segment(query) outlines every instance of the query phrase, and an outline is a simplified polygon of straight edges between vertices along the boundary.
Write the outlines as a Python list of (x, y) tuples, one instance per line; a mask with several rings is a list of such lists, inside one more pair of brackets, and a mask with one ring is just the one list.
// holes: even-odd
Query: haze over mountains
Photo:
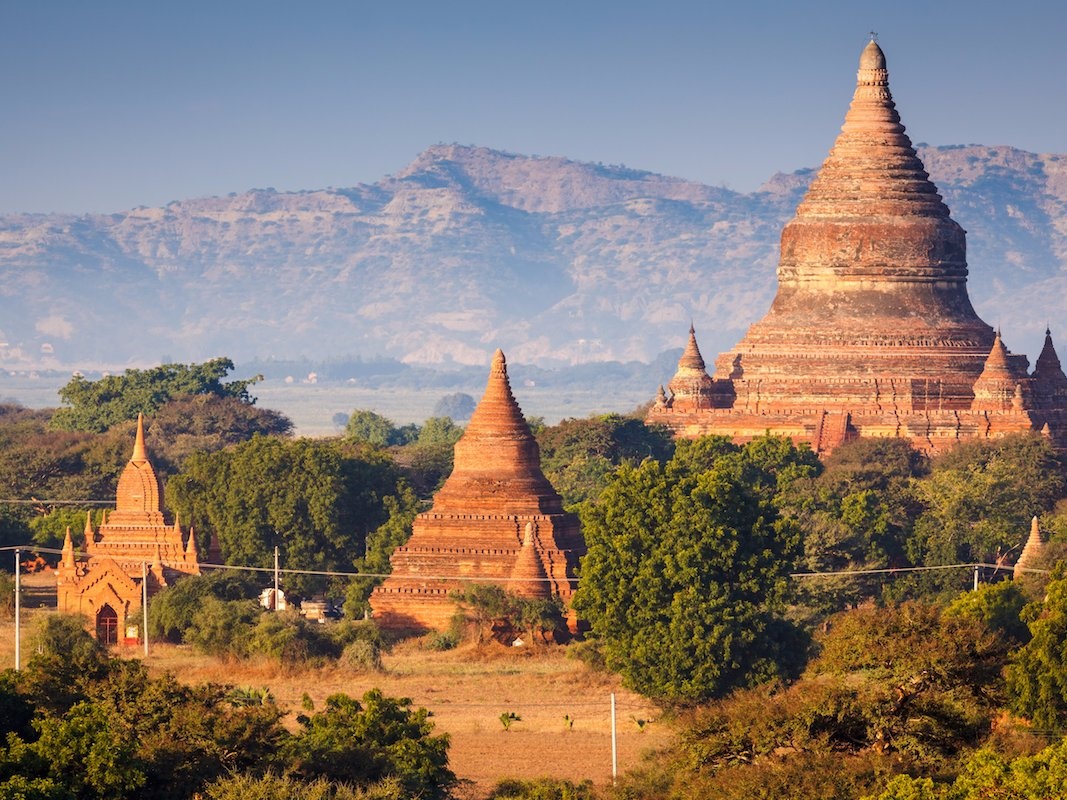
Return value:
[[(779, 237), (814, 171), (772, 176), (757, 192), (746, 194), (627, 168), (512, 154), (476, 147), (440, 145), (429, 148), (403, 170), (372, 185), (288, 193), (265, 189), (102, 215), (11, 215), (0, 217), (0, 366), (7, 368), (95, 368), (200, 360), (224, 353), (239, 361), (263, 358), (391, 357), (413, 364), (486, 364), (495, 347), (503, 347), (510, 362), (547, 366), (611, 360), (650, 361), (663, 351), (682, 346), (691, 319), (697, 326), (706, 358), (734, 344), (748, 325), (761, 317), (773, 297)], [(986, 322), (1003, 327), (1006, 344), (1035, 358), (1046, 322), (1067, 341), (1067, 232), (1067, 155), (1036, 155), (1006, 146), (917, 147), (956, 219), (968, 232), (971, 296)]]

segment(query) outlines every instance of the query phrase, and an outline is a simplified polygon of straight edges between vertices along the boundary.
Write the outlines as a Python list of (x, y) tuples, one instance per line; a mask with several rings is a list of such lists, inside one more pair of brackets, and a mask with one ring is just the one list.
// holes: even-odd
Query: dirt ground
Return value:
[[(151, 643), (147, 664), (152, 670), (170, 672), (188, 683), (213, 682), (270, 689), (279, 705), (294, 714), (301, 713), (301, 699), (306, 692), (319, 708), (328, 695), (341, 692), (357, 697), (375, 687), (387, 695), (406, 698), (432, 712), (437, 731), (451, 735), (450, 765), (459, 778), (468, 782), (459, 794), (472, 798), (481, 797), (502, 778), (550, 777), (607, 784), (612, 777), (611, 694), (615, 694), (618, 774), (637, 766), (646, 751), (662, 748), (672, 740), (670, 727), (659, 719), (659, 711), (645, 699), (622, 688), (617, 677), (591, 671), (560, 647), (517, 648), (465, 646), (446, 652), (426, 651), (413, 641), (400, 644), (384, 656), (381, 672), (354, 672), (337, 667), (293, 672), (271, 663), (242, 662), (228, 663), (198, 654), (189, 647)], [(48, 581), (44, 576), (25, 576), (22, 659), (28, 659), (28, 640), (34, 619), (49, 612)], [(14, 666), (14, 627), (10, 621), (0, 622), (0, 667)], [(506, 731), (499, 717), (509, 712), (521, 717)], [(117, 650), (124, 657), (143, 658), (143, 651), (138, 647)]]

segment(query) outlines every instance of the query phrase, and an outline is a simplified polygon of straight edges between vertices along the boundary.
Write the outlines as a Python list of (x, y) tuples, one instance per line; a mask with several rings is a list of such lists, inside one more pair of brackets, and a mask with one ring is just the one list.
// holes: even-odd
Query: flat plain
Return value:
[[(388, 696), (409, 698), (414, 706), (431, 710), (436, 733), (450, 734), (450, 766), (463, 782), (456, 796), (473, 800), (484, 796), (500, 779), (548, 777), (607, 784), (612, 778), (611, 695), (616, 699), (617, 760), (619, 774), (640, 764), (644, 753), (665, 747), (673, 739), (671, 730), (654, 704), (622, 687), (617, 675), (593, 671), (558, 646), (515, 647), (467, 644), (446, 652), (423, 649), (416, 639), (397, 644), (384, 655), (381, 671), (355, 671), (337, 666), (308, 669), (288, 669), (275, 662), (225, 661), (197, 653), (192, 647), (151, 643), (146, 663), (153, 672), (169, 672), (190, 685), (208, 682), (269, 689), (280, 707), (289, 711), (288, 724), (295, 726), (305, 692), (319, 709), (328, 695), (341, 692), (357, 698), (376, 687)], [(53, 610), (48, 608), (50, 576), (37, 575), (25, 577), (21, 660), (27, 662), (34, 621)], [(14, 665), (14, 624), (6, 619), (0, 623), (0, 667)], [(114, 651), (120, 657), (143, 658), (142, 647), (124, 647)], [(506, 730), (499, 717), (509, 712), (521, 717)]]

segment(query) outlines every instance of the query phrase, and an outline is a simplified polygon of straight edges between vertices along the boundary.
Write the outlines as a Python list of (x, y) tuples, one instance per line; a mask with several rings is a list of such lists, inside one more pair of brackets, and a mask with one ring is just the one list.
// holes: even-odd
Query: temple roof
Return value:
[(562, 513), (562, 500), (541, 471), (539, 448), (511, 391), (504, 354), (499, 348), (494, 354), (485, 392), (462, 436), (455, 446), (453, 471), (435, 498), (432, 513), (493, 514), (508, 515)]

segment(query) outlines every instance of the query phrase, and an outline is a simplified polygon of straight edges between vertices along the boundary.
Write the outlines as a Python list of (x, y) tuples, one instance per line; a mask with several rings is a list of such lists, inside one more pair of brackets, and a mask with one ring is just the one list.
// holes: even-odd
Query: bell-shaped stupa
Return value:
[[(987, 437), (1050, 426), (1056, 446), (1067, 447), (1063, 402), (1042, 406), (1042, 387), (1057, 384), (1051, 357), (1039, 388), (1027, 373), (1027, 358), (1010, 353), (990, 326), (977, 317), (968, 295), (965, 233), (950, 215), (905, 132), (890, 91), (885, 56), (873, 39), (861, 53), (855, 91), (838, 138), (781, 238), (777, 294), (768, 313), (751, 327), (735, 348), (717, 357), (709, 409), (670, 399), (653, 404), (648, 421), (667, 425), (684, 437), (718, 433), (744, 441), (769, 431), (809, 443), (823, 453), (857, 435), (906, 437), (923, 450), (940, 451), (962, 438)], [(695, 346), (692, 338), (679, 365), (680, 374)]]
[(576, 586), (575, 572), (585, 548), (576, 516), (564, 512), (562, 500), (541, 471), (539, 448), (511, 391), (503, 352), (495, 351), (485, 393), (455, 449), (453, 471), (435, 497), (431, 510), (416, 516), (410, 541), (395, 550), (391, 558), (392, 574), (371, 595), (373, 615), (383, 627), (419, 630), (447, 628), (457, 607), (450, 593), (474, 583), (496, 584), (521, 596), (558, 596), (567, 602)]

